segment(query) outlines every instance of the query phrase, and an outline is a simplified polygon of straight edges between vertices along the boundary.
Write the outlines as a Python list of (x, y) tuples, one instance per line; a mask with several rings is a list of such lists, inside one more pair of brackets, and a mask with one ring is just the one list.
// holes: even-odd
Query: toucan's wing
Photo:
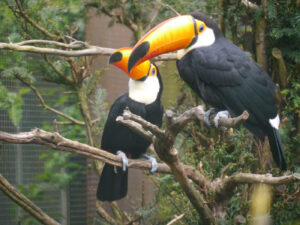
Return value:
[(101, 148), (110, 152), (115, 153), (117, 150), (128, 151), (130, 152), (136, 149), (141, 148), (142, 151), (145, 144), (144, 138), (143, 139), (135, 133), (125, 126), (117, 122), (116, 119), (117, 117), (122, 115), (125, 108), (128, 107), (131, 112), (144, 118), (146, 117), (146, 112), (145, 105), (141, 103), (136, 102), (129, 98), (128, 93), (126, 93), (118, 98), (113, 104), (110, 109), (105, 126), (104, 127), (101, 144)]
[(275, 87), (271, 80), (265, 71), (261, 68), (240, 49), (236, 46), (224, 39), (217, 44), (204, 48), (197, 48), (186, 54), (182, 59), (178, 61), (177, 65), (181, 76), (204, 100), (213, 105), (213, 99), (222, 106), (222, 104), (235, 115), (241, 114), (246, 109), (250, 114), (250, 121), (263, 123), (268, 121), (268, 119), (273, 118), (277, 115), (277, 111), (274, 97)]

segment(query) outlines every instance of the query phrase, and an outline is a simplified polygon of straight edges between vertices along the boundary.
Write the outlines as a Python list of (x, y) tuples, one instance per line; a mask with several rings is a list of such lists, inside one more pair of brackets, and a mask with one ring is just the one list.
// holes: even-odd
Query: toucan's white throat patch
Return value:
[(134, 100), (138, 102), (146, 104), (150, 104), (154, 102), (156, 99), (160, 89), (160, 85), (157, 76), (149, 76), (143, 81), (135, 81), (137, 80), (130, 79), (128, 84), (129, 86), (129, 97)]
[(214, 32), (211, 28), (207, 27), (203, 33), (198, 34), (198, 36), (197, 40), (193, 45), (188, 48), (177, 51), (177, 57), (178, 61), (180, 59), (186, 54), (190, 51), (196, 48), (205, 47), (212, 45), (215, 41), (215, 36)]

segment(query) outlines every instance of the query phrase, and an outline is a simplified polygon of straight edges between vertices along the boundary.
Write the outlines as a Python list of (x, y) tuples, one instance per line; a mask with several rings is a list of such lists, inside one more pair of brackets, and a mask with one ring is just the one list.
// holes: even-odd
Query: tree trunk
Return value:
[(266, 13), (267, 9), (266, 4), (267, 6), (267, 0), (262, 0), (261, 3), (261, 7), (263, 11), (263, 15), (261, 17), (256, 23), (255, 31), (256, 47), (256, 59), (257, 63), (261, 66), (267, 71), (268, 66), (267, 63), (266, 44), (265, 36), (266, 28)]
[(288, 83), (287, 82), (287, 71), (285, 63), (280, 50), (277, 48), (273, 48), (272, 51), (272, 55), (276, 60), (276, 72), (275, 70), (276, 80), (278, 81), (281, 88), (287, 88)]

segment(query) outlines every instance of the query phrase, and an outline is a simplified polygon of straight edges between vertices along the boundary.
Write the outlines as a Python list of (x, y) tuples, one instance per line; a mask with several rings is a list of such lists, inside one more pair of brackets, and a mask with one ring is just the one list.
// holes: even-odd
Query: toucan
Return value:
[(136, 158), (143, 156), (151, 160), (152, 164), (152, 168), (151, 172), (154, 172), (157, 166), (156, 162), (153, 157), (144, 154), (151, 143), (134, 132), (124, 125), (117, 122), (115, 119), (123, 114), (124, 109), (128, 107), (131, 112), (160, 127), (162, 123), (163, 110), (163, 106), (160, 99), (162, 94), (163, 87), (161, 78), (157, 67), (148, 60), (132, 68), (130, 74), (127, 69), (128, 59), (132, 49), (130, 48), (122, 48), (115, 51), (109, 58), (109, 63), (118, 67), (128, 74), (130, 77), (128, 85), (130, 90), (115, 100), (110, 109), (104, 128), (101, 143), (101, 148), (110, 152), (121, 156), (123, 161), (123, 167), (116, 167), (109, 164), (104, 165), (97, 189), (97, 198), (101, 201), (113, 201), (118, 200), (126, 196), (127, 192), (128, 178), (128, 171), (127, 167), (128, 161), (127, 157)]
[(225, 38), (215, 22), (211, 19), (203, 14), (198, 12), (194, 12), (188, 15), (184, 15), (171, 18), (159, 24), (143, 36), (134, 47), (131, 53), (128, 63), (129, 72), (135, 66), (144, 61), (152, 58), (161, 54), (178, 50), (177, 55), (177, 68), (182, 79), (208, 104), (219, 110), (227, 110), (232, 116), (239, 116), (245, 109), (250, 114), (249, 118), (244, 124), (256, 137), (263, 141), (267, 135), (269, 142), (271, 151), (275, 162), (284, 171), (287, 167), (281, 139), (278, 131), (280, 122), (277, 110), (275, 98), (276, 87), (266, 72), (242, 50)]

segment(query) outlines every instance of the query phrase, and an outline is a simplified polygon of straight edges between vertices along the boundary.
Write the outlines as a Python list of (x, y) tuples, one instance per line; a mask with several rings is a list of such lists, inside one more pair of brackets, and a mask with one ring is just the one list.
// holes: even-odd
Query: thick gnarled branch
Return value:
[[(172, 111), (168, 110), (165, 114), (165, 130), (162, 130), (139, 117), (131, 113), (128, 109), (124, 110), (123, 117), (118, 120), (126, 126), (130, 120), (131, 123), (131, 128), (144, 137), (146, 131), (151, 132), (153, 135), (152, 139), (154, 143), (155, 150), (160, 159), (167, 163), (171, 170), (192, 204), (198, 212), (205, 224), (217, 224), (216, 219), (213, 215), (213, 211), (207, 203), (202, 193), (193, 186), (188, 178), (187, 167), (178, 159), (178, 151), (173, 146), (177, 135), (186, 125), (188, 123), (195, 120), (203, 121), (204, 119), (205, 112), (202, 106), (197, 106), (176, 117)], [(276, 177), (271, 177), (268, 175), (248, 174), (242, 173), (223, 178), (218, 178), (213, 181), (207, 179), (198, 171), (191, 167), (190, 166), (189, 175), (193, 174), (191, 179), (198, 185), (212, 191), (216, 200), (221, 201), (232, 196), (236, 186), (240, 183), (273, 183), (275, 186), (281, 183), (299, 181), (299, 175)], [(235, 127), (239, 125), (243, 122), (248, 119), (249, 115), (245, 110), (240, 116), (232, 118), (221, 117), (217, 120), (219, 125), (229, 127)], [(213, 115), (208, 119), (213, 123), (214, 117)]]

